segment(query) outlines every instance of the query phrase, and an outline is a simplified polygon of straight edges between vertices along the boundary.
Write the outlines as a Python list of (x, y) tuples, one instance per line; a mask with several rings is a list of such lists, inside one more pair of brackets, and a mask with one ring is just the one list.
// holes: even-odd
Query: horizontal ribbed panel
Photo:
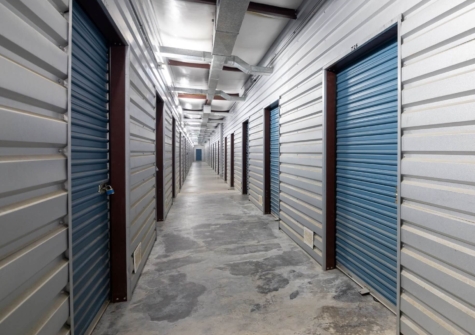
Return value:
[(280, 112), (278, 107), (270, 111), (270, 171), (271, 207), (271, 213), (279, 217), (280, 207), (280, 195), (279, 197), (280, 189), (280, 182), (279, 178), (280, 170), (280, 157), (279, 146), (280, 148), (279, 139), (280, 135), (279, 114)]
[(73, 225), (73, 278), (75, 334), (81, 335), (85, 333), (104, 303), (108, 300), (110, 283), (109, 272), (109, 200), (105, 193), (98, 193), (98, 185), (109, 182), (108, 99), (108, 44), (104, 37), (79, 6), (75, 3), (73, 13), (73, 22), (72, 97), (72, 123), (71, 127), (72, 149), (72, 203)]
[[(68, 157), (62, 153), (68, 146), (68, 125), (66, 121), (68, 109), (68, 88), (61, 83), (69, 80), (68, 53), (57, 46), (69, 47), (68, 20), (49, 2), (25, 1), (1, 1), (0, 9), (0, 199), (0, 334), (18, 335), (29, 334), (58, 333), (62, 330), (70, 332), (67, 322), (70, 315), (69, 294), (67, 290), (69, 279), (69, 262), (63, 255), (69, 252), (67, 218), (68, 214), (68, 193), (65, 184), (68, 180)], [(64, 10), (69, 11), (66, 4)]]
[(475, 39), (473, 32), (475, 17), (475, 5), (469, 1), (430, 1), (424, 6), (406, 15), (402, 25), (402, 55), (403, 59), (402, 76), (402, 110), (401, 211), (401, 277), (400, 325), (402, 334), (475, 334), (475, 172), (475, 99)]
[[(280, 227), (298, 244), (316, 260), (321, 264), (322, 260), (322, 175), (322, 133), (321, 74), (314, 74), (306, 79), (302, 84), (281, 97), (279, 112), (279, 188), (279, 207)], [(313, 248), (303, 242), (304, 228), (310, 229), (315, 234)]]
[(337, 133), (336, 196), (337, 246), (336, 253), (337, 263), (356, 276), (368, 286), (395, 306), (397, 294), (397, 207), (396, 203), (397, 173), (397, 103), (398, 99), (397, 78), (397, 62), (398, 48), (395, 40), (367, 55), (341, 72), (337, 74), (337, 110), (336, 121)]

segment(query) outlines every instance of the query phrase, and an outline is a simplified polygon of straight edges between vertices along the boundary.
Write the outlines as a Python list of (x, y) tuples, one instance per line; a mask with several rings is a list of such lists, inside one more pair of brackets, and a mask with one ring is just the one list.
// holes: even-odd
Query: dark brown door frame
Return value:
[(180, 132), (179, 137), (179, 187), (180, 191), (182, 187), (182, 152), (181, 143), (182, 137)]
[(127, 114), (126, 89), (126, 68), (128, 65), (128, 51), (126, 46), (114, 46), (110, 48), (110, 78), (109, 85), (110, 89), (109, 112), (109, 124), (110, 130), (109, 134), (110, 172), (110, 183), (114, 189), (114, 195), (110, 197), (110, 268), (111, 302), (117, 302), (127, 301), (128, 293), (127, 242), (127, 186), (127, 159), (126, 144), (128, 140), (126, 126), (128, 122)]
[(242, 123), (242, 186), (242, 194), (247, 194), (250, 192), (247, 188), (247, 178), (248, 180), (247, 170), (248, 158), (247, 149), (246, 142), (247, 144), (249, 134), (248, 133), (248, 126), (249, 120), (247, 120)]
[(271, 108), (267, 107), (264, 111), (264, 172), (264, 203), (263, 210), (264, 214), (271, 214), (271, 184), (270, 180), (271, 174), (271, 164), (270, 160), (271, 156), (270, 122), (270, 114)]
[[(127, 246), (128, 241), (127, 236), (127, 176), (128, 157), (126, 151), (128, 140), (126, 126), (129, 122), (127, 114), (127, 77), (129, 58), (127, 42), (120, 32), (102, 1), (76, 0), (88, 16), (106, 38), (110, 46), (110, 56), (109, 63), (110, 67), (109, 78), (109, 157), (110, 184), (114, 187), (114, 195), (110, 197), (110, 293), (110, 301), (115, 302), (126, 301), (130, 293), (128, 289)], [(71, 298), (70, 305), (74, 302)]]
[(231, 134), (230, 157), (230, 187), (234, 187), (234, 133)]
[(225, 137), (224, 152), (225, 150), (224, 157), (224, 180), (226, 183), (227, 179), (227, 146), (228, 140), (227, 142), (227, 137)]
[(176, 121), (174, 117), (172, 117), (172, 197), (175, 198), (176, 196)]
[(164, 112), (163, 114), (164, 101), (157, 92), (156, 94), (156, 215), (157, 221), (163, 221), (165, 216), (164, 203)]
[(326, 122), (325, 126), (327, 130), (325, 143), (326, 151), (326, 158), (325, 162), (326, 174), (326, 205), (325, 209), (326, 213), (326, 242), (326, 270), (333, 269), (336, 267), (336, 73), (326, 70)]

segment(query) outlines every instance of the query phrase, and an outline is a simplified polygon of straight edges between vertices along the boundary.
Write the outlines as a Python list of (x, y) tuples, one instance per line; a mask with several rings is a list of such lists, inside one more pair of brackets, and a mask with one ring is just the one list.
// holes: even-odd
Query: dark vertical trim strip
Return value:
[(164, 103), (158, 93), (156, 93), (156, 188), (156, 209), (157, 221), (164, 221), (164, 164), (164, 124), (163, 109)]
[(175, 198), (176, 196), (176, 151), (176, 122), (174, 117), (172, 117), (172, 197)]
[(220, 172), (220, 159), (219, 144), (219, 140), (217, 143), (217, 173), (219, 176)]
[(225, 180), (227, 183), (228, 177), (228, 171), (227, 173), (228, 165), (228, 137), (226, 137), (225, 140), (225, 159), (224, 174)]
[(336, 74), (327, 70), (326, 83), (326, 124), (325, 126), (327, 130), (326, 141), (326, 182), (326, 269), (328, 270), (336, 267)]
[(234, 133), (232, 133), (231, 136), (231, 145), (230, 152), (231, 150), (230, 169), (230, 187), (234, 187)]
[(181, 145), (182, 147), (182, 142), (181, 144), (182, 139), (181, 132), (179, 134), (179, 153), (178, 157), (179, 169), (179, 187), (180, 191), (182, 187), (182, 151)]
[(247, 177), (248, 179), (247, 170), (248, 161), (247, 152), (248, 130), (248, 120), (246, 120), (242, 125), (242, 194), (248, 194), (247, 183)]
[(110, 183), (114, 188), (115, 194), (110, 197), (110, 262), (111, 300), (114, 302), (126, 301), (128, 296), (127, 261), (127, 212), (126, 199), (127, 191), (126, 182), (127, 174), (126, 141), (127, 141), (126, 126), (126, 86), (127, 47), (123, 46), (114, 46), (110, 48), (110, 91), (109, 112), (110, 118), (109, 122), (110, 130)]
[(271, 149), (270, 126), (270, 113), (271, 109), (267, 107), (264, 111), (264, 172), (264, 209), (263, 207), (264, 214), (271, 214)]

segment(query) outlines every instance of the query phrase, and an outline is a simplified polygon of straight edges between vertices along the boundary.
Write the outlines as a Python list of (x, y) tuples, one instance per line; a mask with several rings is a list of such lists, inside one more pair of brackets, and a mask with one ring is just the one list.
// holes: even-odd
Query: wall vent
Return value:
[(313, 249), (314, 236), (314, 232), (311, 230), (305, 227), (304, 228), (304, 241), (309, 247)]

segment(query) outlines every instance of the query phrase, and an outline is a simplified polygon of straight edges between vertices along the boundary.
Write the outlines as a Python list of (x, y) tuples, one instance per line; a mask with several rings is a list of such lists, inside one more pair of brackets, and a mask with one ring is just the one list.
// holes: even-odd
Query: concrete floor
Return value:
[(276, 334), (396, 334), (396, 317), (382, 305), (369, 296), (360, 296), (357, 285), (337, 270), (323, 272), (320, 266), (282, 232), (278, 230), (278, 223), (270, 216), (264, 216), (247, 198), (228, 188), (206, 163), (194, 163), (189, 175), (166, 220), (159, 228), (159, 236), (130, 302), (110, 305), (95, 330), (93, 335), (132, 335), (171, 334), (175, 335)]

